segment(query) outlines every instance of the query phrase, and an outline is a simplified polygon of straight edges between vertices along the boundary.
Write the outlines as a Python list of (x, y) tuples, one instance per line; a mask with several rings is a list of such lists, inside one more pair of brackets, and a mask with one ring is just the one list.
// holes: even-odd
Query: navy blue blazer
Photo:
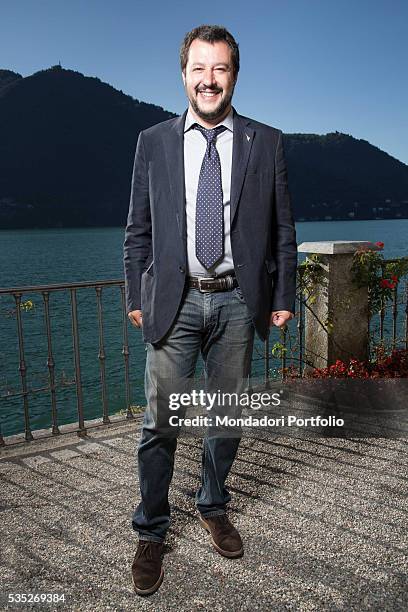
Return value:
[[(124, 242), (124, 263), (127, 311), (143, 310), (143, 335), (145, 342), (156, 343), (164, 337), (174, 321), (183, 296), (187, 271), (187, 255), (184, 166), (184, 134), (186, 110), (182, 116), (165, 121), (140, 132), (134, 161), (130, 203)], [(236, 275), (259, 337), (264, 340), (268, 335), (270, 313), (275, 310), (295, 311), (295, 299), (297, 256), (296, 234), (290, 200), (281, 130), (239, 115), (233, 110), (233, 146), (231, 192), (231, 247)]]

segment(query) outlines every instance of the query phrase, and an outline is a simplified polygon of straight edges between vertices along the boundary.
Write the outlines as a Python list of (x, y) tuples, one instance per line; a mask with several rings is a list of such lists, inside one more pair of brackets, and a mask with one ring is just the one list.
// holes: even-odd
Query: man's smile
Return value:
[(222, 92), (218, 91), (210, 91), (204, 90), (202, 91), (198, 91), (198, 94), (200, 94), (202, 98), (207, 99), (212, 99), (214, 98)]

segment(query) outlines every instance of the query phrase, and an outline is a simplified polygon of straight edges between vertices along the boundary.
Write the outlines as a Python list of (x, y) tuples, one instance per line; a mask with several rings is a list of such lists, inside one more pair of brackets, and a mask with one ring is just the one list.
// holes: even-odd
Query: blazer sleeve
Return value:
[(141, 278), (151, 251), (152, 237), (152, 232), (149, 190), (148, 167), (145, 151), (143, 132), (140, 132), (137, 143), (132, 176), (130, 202), (123, 246), (123, 258), (125, 278), (126, 307), (128, 312), (141, 309)]
[(272, 311), (285, 310), (295, 313), (297, 258), (297, 248), (295, 227), (288, 184), (287, 168), (284, 151), (282, 131), (279, 130), (275, 159), (275, 205), (272, 231), (273, 237), (274, 253), (277, 265), (272, 296)]

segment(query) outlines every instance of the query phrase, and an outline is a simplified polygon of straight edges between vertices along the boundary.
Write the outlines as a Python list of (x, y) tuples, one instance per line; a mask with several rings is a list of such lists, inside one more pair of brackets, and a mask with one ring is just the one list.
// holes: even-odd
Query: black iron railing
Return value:
[[(392, 299), (386, 302), (382, 300), (379, 312), (371, 316), (369, 322), (369, 337), (371, 346), (381, 343), (385, 344), (389, 348), (394, 349), (400, 347), (408, 348), (408, 282), (404, 282), (398, 281), (392, 291)], [(386, 265), (392, 263), (397, 263), (399, 259), (387, 259), (382, 262), (383, 276), (385, 276)]]
[[(78, 434), (86, 433), (83, 397), (82, 377), (80, 351), (80, 333), (78, 319), (78, 312), (77, 293), (85, 289), (94, 289), (98, 316), (98, 339), (99, 349), (98, 353), (102, 404), (101, 416), (104, 424), (110, 423), (107, 395), (107, 380), (105, 363), (106, 357), (106, 349), (104, 337), (103, 289), (107, 287), (117, 287), (121, 293), (122, 313), (122, 352), (124, 363), (124, 386), (126, 401), (126, 419), (134, 418), (131, 410), (129, 364), (128, 321), (125, 308), (125, 286), (123, 280), (108, 280), (103, 281), (19, 287), (0, 289), (0, 296), (9, 295), (15, 299), (16, 330), (18, 341), (18, 367), (21, 387), (21, 391), (15, 395), (21, 395), (24, 418), (25, 441), (33, 440), (32, 430), (30, 424), (30, 395), (39, 389), (29, 389), (27, 382), (27, 365), (25, 351), (25, 334), (21, 312), (24, 305), (22, 298), (27, 295), (41, 294), (42, 298), (44, 317), (44, 326), (47, 342), (47, 352), (48, 386), (40, 390), (48, 390), (50, 394), (51, 422), (51, 432), (55, 435), (60, 433), (58, 422), (57, 397), (57, 388), (55, 376), (55, 362), (53, 348), (54, 337), (52, 332), (50, 306), (50, 297), (53, 293), (62, 291), (69, 292), (70, 300), (73, 355), (75, 378), (77, 411), (78, 419)], [(10, 392), (0, 396), (0, 400), (6, 400), (10, 398)], [(0, 431), (0, 445), (5, 443)]]
[[(300, 289), (302, 284), (302, 276), (304, 272), (304, 268), (299, 266), (297, 271), (298, 277), (295, 306), (296, 322), (281, 329), (271, 328), (270, 333), (263, 346), (255, 345), (255, 353), (254, 362), (263, 361), (263, 375), (264, 383), (267, 387), (272, 381), (277, 379), (281, 380), (285, 378), (289, 365), (292, 373), (302, 377), (305, 364), (304, 342), (305, 340), (305, 310), (308, 306)], [(276, 363), (276, 367), (272, 366)]]
[[(107, 280), (101, 281), (19, 287), (0, 289), (0, 300), (4, 295), (14, 299), (15, 311), (19, 379), (20, 391), (0, 393), (0, 402), (10, 399), (11, 395), (21, 398), (24, 423), (24, 435), (26, 442), (33, 439), (32, 428), (30, 422), (30, 399), (33, 394), (39, 391), (49, 392), (50, 430), (54, 436), (60, 433), (58, 405), (58, 386), (56, 380), (56, 363), (54, 353), (54, 333), (51, 326), (52, 312), (50, 297), (57, 292), (64, 292), (69, 295), (73, 362), (74, 376), (71, 383), (75, 388), (78, 435), (84, 435), (87, 430), (83, 393), (80, 341), (80, 326), (78, 318), (78, 294), (85, 290), (94, 289), (97, 312), (97, 321), (99, 376), (101, 396), (101, 409), (98, 415), (104, 425), (110, 423), (110, 409), (107, 390), (106, 351), (103, 300), (104, 290), (109, 287), (116, 288), (120, 292), (121, 314), (121, 339), (123, 363), (123, 376), (122, 383), (125, 400), (124, 419), (133, 419), (129, 366), (129, 341), (128, 337), (129, 323), (126, 311), (125, 298), (125, 285), (123, 280)], [(269, 386), (272, 381), (284, 378), (289, 366), (292, 372), (301, 377), (305, 366), (304, 353), (305, 309), (310, 308), (300, 291), (303, 268), (301, 265), (298, 269), (298, 292), (296, 300), (296, 324), (279, 330), (274, 328), (265, 343), (257, 343), (253, 360), (257, 366), (255, 374), (263, 377), (264, 385)], [(23, 324), (22, 310), (24, 306), (23, 297), (41, 294), (44, 319), (43, 333), (46, 337), (47, 349), (47, 385), (39, 389), (32, 389), (27, 382), (27, 364), (25, 348), (26, 331)], [(408, 284), (405, 284), (403, 291), (398, 291), (402, 283), (395, 287), (391, 303), (382, 304), (380, 312), (371, 318), (370, 322), (372, 335), (376, 342), (387, 340), (388, 326), (392, 326), (389, 343), (392, 347), (403, 346), (408, 347)], [(0, 431), (0, 445), (4, 445), (4, 440)], [(404, 305), (404, 312), (398, 307)], [(374, 330), (376, 317), (378, 324)]]

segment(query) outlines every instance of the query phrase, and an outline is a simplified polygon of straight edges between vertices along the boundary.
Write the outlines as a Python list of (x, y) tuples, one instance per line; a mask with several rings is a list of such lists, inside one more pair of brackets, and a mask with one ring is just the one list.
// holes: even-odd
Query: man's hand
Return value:
[(292, 312), (284, 310), (280, 310), (278, 311), (274, 311), (272, 312), (270, 317), (269, 326), (275, 325), (275, 326), (279, 327), (283, 327), (287, 322), (293, 318), (294, 318), (294, 314)]
[(142, 311), (140, 310), (134, 310), (128, 313), (128, 317), (132, 324), (136, 327), (141, 328), (142, 326)]

